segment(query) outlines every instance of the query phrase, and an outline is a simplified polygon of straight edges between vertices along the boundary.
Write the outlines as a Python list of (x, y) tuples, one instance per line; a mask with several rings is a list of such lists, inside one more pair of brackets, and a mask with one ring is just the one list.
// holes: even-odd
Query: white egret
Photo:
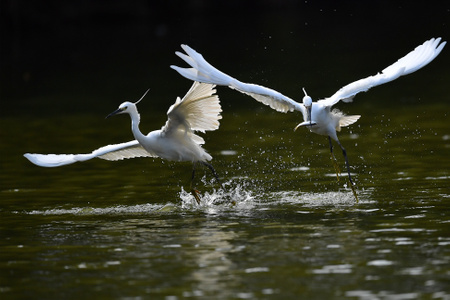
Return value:
[(193, 68), (182, 68), (175, 66), (170, 66), (183, 76), (191, 80), (226, 86), (246, 94), (280, 112), (285, 112), (297, 110), (302, 113), (304, 122), (298, 124), (295, 128), (305, 126), (312, 132), (322, 135), (328, 136), (331, 154), (337, 175), (339, 171), (333, 152), (331, 139), (335, 140), (342, 150), (345, 160), (351, 187), (357, 201), (358, 200), (350, 172), (350, 167), (345, 149), (339, 141), (336, 133), (343, 127), (355, 123), (360, 117), (359, 115), (347, 116), (336, 110), (331, 110), (332, 106), (340, 101), (347, 103), (352, 101), (353, 97), (360, 92), (366, 91), (371, 88), (394, 80), (401, 76), (414, 72), (431, 62), (442, 50), (446, 42), (440, 43), (441, 38), (433, 38), (420, 45), (405, 56), (376, 75), (358, 80), (343, 87), (330, 97), (314, 102), (306, 93), (301, 104), (272, 89), (254, 84), (244, 83), (220, 71), (207, 62), (202, 55), (186, 45), (180, 45), (188, 55), (176, 51), (176, 54)]
[(205, 143), (203, 138), (195, 134), (194, 131), (204, 132), (219, 129), (219, 120), (223, 117), (219, 114), (222, 112), (218, 96), (214, 94), (216, 91), (213, 84), (195, 82), (183, 99), (177, 98), (175, 103), (167, 110), (168, 120), (160, 130), (151, 131), (148, 135), (144, 135), (139, 129), (140, 117), (136, 105), (144, 98), (148, 91), (136, 103), (128, 102), (122, 103), (117, 110), (106, 117), (126, 113), (130, 115), (132, 126), (132, 130), (135, 140), (129, 142), (102, 147), (88, 154), (33, 154), (27, 153), (23, 155), (34, 164), (44, 167), (56, 167), (81, 161), (85, 161), (96, 157), (107, 160), (119, 160), (137, 157), (158, 157), (173, 161), (193, 161), (193, 168), (191, 182), (191, 192), (199, 204), (200, 199), (196, 190), (192, 186), (195, 174), (195, 167), (198, 162), (208, 167), (221, 186), (220, 181), (212, 165), (208, 162), (213, 158), (200, 146)]

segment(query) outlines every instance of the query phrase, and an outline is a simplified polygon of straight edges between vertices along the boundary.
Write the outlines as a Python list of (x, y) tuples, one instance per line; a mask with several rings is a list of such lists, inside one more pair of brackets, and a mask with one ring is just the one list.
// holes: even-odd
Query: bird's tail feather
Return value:
[(339, 125), (338, 128), (335, 129), (338, 131), (340, 131), (341, 127), (345, 127), (350, 125), (356, 122), (361, 116), (359, 115), (353, 115), (349, 116), (342, 116), (339, 121)]

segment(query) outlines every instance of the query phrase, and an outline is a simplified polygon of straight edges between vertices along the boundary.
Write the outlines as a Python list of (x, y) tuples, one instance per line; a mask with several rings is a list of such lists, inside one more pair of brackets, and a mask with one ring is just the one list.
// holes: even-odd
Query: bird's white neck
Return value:
[(132, 132), (136, 140), (140, 141), (139, 142), (145, 138), (145, 137), (139, 129), (140, 117), (139, 113), (135, 112), (137, 113), (130, 114), (130, 116), (132, 123)]

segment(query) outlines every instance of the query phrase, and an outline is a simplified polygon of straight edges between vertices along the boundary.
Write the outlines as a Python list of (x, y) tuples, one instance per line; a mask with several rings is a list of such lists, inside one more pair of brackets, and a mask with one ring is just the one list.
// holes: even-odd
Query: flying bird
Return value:
[(337, 110), (332, 110), (332, 106), (341, 101), (345, 103), (352, 102), (354, 96), (371, 88), (394, 80), (402, 76), (415, 72), (429, 63), (437, 57), (445, 45), (445, 41), (441, 43), (441, 38), (432, 38), (417, 47), (405, 56), (375, 75), (358, 80), (343, 87), (330, 97), (314, 102), (304, 89), (304, 100), (300, 103), (272, 89), (260, 85), (244, 83), (220, 71), (207, 62), (202, 55), (186, 45), (180, 45), (186, 53), (176, 52), (191, 68), (171, 67), (185, 77), (191, 80), (229, 87), (252, 97), (258, 101), (280, 112), (299, 111), (303, 114), (303, 121), (294, 128), (305, 127), (312, 132), (322, 135), (328, 136), (332, 160), (338, 177), (339, 169), (333, 153), (332, 139), (339, 145), (344, 156), (351, 188), (356, 199), (358, 199), (350, 172), (350, 167), (346, 151), (337, 137), (337, 133), (341, 128), (355, 123), (360, 117), (359, 115), (347, 116)]
[(193, 132), (196, 131), (204, 132), (218, 129), (222, 111), (218, 96), (214, 94), (216, 91), (213, 84), (194, 82), (192, 86), (183, 99), (177, 98), (175, 103), (167, 111), (168, 119), (164, 126), (159, 130), (155, 130), (145, 135), (139, 130), (140, 116), (137, 109), (137, 104), (144, 98), (148, 91), (136, 102), (123, 102), (118, 109), (107, 116), (107, 118), (118, 114), (129, 114), (131, 121), (131, 128), (135, 140), (118, 144), (104, 146), (88, 154), (23, 154), (27, 159), (38, 166), (47, 167), (56, 167), (74, 163), (80, 161), (85, 161), (96, 157), (107, 160), (119, 160), (137, 157), (158, 157), (172, 161), (189, 161), (193, 163), (193, 168), (190, 189), (197, 202), (200, 203), (198, 192), (193, 186), (196, 164), (200, 163), (208, 167), (221, 186), (218, 176), (212, 165), (208, 162), (213, 158), (201, 147), (205, 142), (203, 138)]

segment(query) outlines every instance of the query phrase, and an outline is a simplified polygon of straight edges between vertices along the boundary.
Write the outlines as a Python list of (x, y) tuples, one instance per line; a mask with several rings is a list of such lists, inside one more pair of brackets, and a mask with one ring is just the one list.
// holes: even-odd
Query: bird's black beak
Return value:
[(306, 106), (307, 116), (307, 122), (311, 123), (309, 124), (312, 125), (311, 118), (312, 105), (307, 107)]
[(317, 123), (312, 121), (311, 118), (311, 116), (312, 106), (306, 107), (305, 105), (306, 111), (306, 121), (303, 122), (297, 125), (294, 129), (295, 132), (299, 127), (301, 127), (306, 126), (311, 128), (313, 126), (317, 125)]
[(121, 113), (121, 109), (119, 109), (115, 110), (115, 111), (111, 113), (107, 116), (106, 116), (105, 120), (106, 119), (119, 113), (120, 111)]

